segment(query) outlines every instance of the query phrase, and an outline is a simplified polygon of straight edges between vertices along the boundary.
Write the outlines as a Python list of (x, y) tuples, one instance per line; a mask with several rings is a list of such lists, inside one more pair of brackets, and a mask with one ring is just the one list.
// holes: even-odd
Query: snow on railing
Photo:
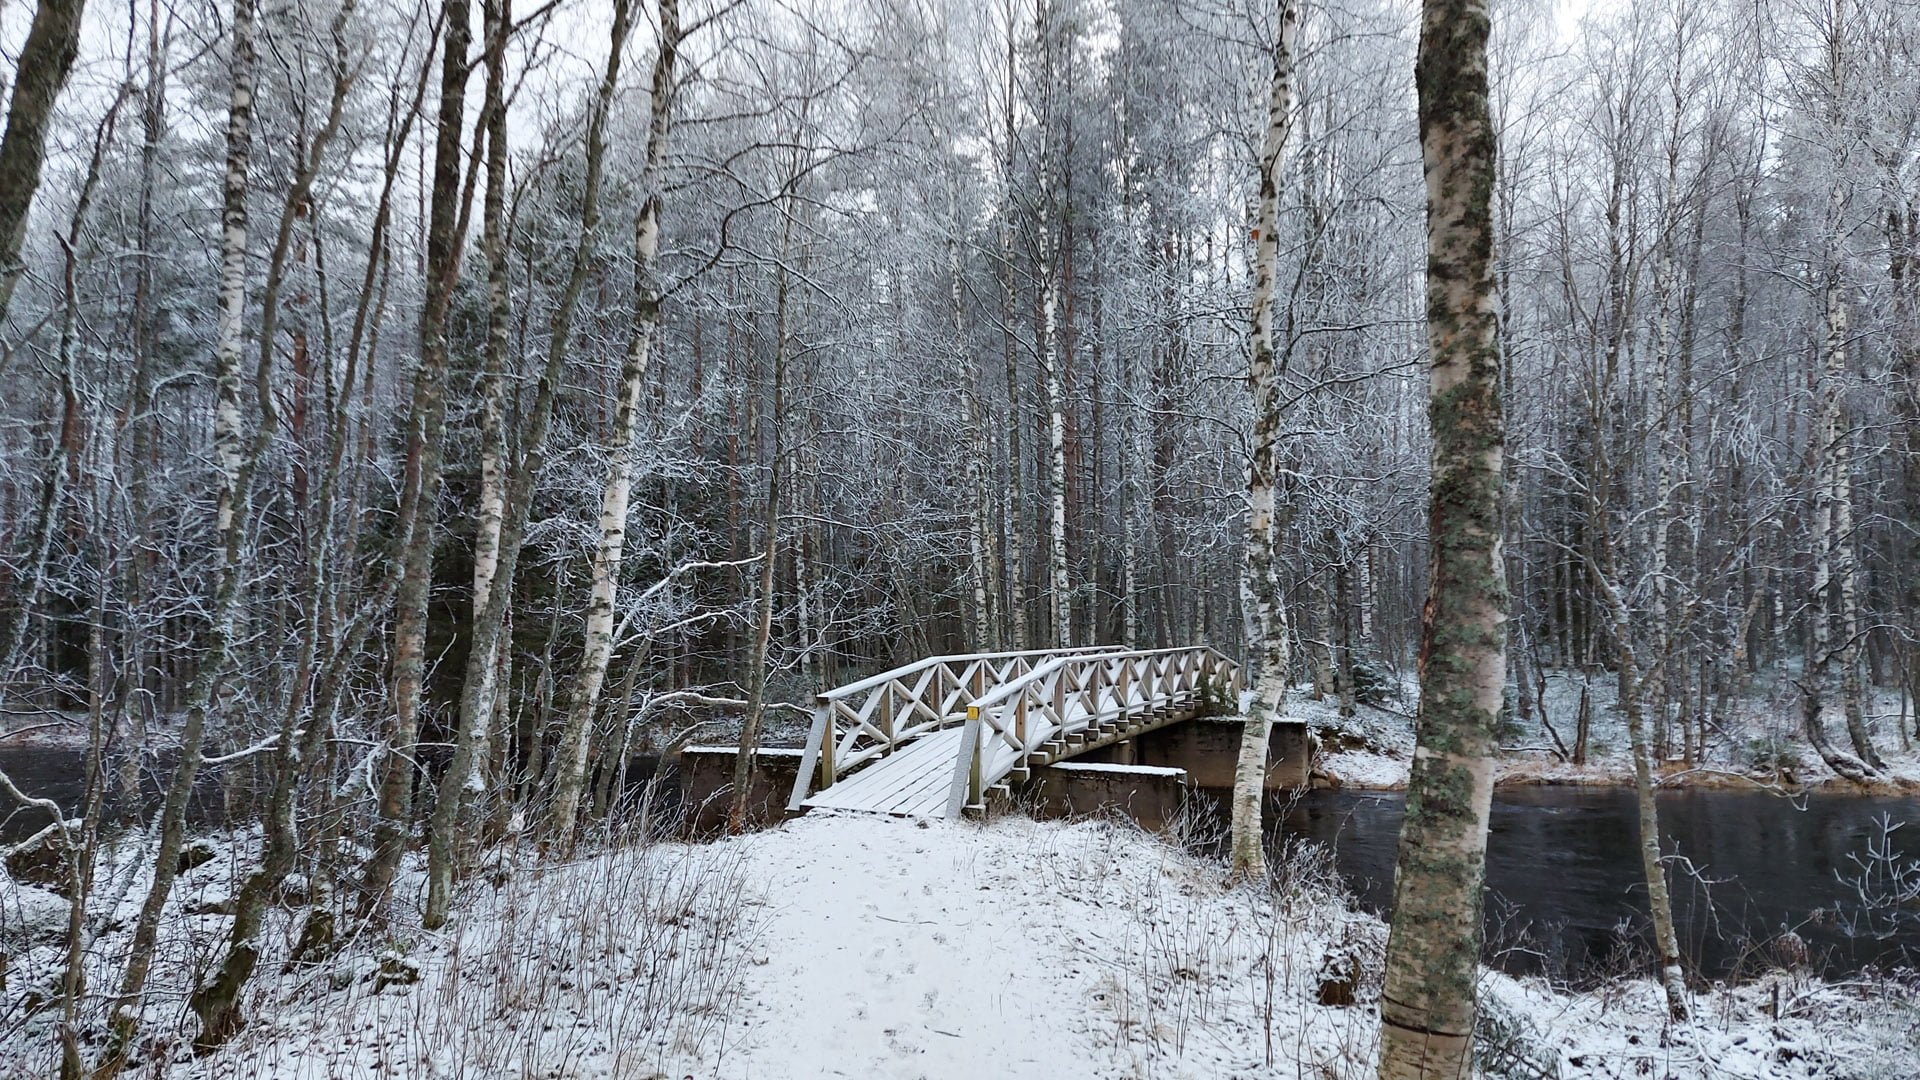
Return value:
[(875, 758), (888, 755), (905, 742), (964, 720), (966, 703), (1055, 660), (1120, 651), (1120, 646), (1094, 646), (1073, 648), (933, 656), (830, 690), (818, 696), (813, 723), (788, 806), (796, 810), (811, 792), (828, 787), (849, 771)]
[(948, 807), (949, 818), (983, 802), (986, 791), (1036, 756), (1050, 760), (1066, 754), (1069, 740), (1116, 736), (1132, 729), (1137, 714), (1165, 712), (1202, 705), (1211, 697), (1227, 702), (1237, 701), (1238, 664), (1209, 646), (1168, 649), (1106, 652), (1088, 656), (1062, 656), (1037, 665), (1024, 675), (988, 691), (969, 702)]

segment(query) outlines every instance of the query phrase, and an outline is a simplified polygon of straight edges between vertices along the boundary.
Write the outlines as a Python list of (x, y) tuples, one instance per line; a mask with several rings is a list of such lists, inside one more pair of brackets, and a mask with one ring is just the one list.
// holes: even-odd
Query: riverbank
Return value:
[[(1348, 903), (1324, 858), (1297, 848), (1273, 889), (1225, 889), (1220, 866), (1124, 824), (1000, 819), (986, 824), (813, 814), (768, 831), (705, 845), (657, 843), (621, 849), (552, 870), (508, 872), (469, 889), (449, 930), (356, 942), (325, 966), (283, 972), (272, 955), (250, 1008), (257, 1020), (233, 1045), (205, 1059), (176, 1048), (156, 1075), (202, 1078), (491, 1077), (1221, 1077), (1371, 1077), (1383, 926)], [(1908, 992), (1783, 975), (1697, 997), (1695, 1020), (1669, 1025), (1657, 989), (1636, 981), (1573, 996), (1488, 972), (1483, 1058), (1526, 1076), (1908, 1080), (1920, 1012)], [(41, 1075), (49, 1026), (15, 1026), (0, 1043), (9, 1078)]]
[[(1835, 795), (1892, 796), (1920, 793), (1920, 754), (1886, 755), (1889, 773), (1885, 779), (1862, 783), (1840, 778), (1824, 768), (1802, 768), (1791, 772), (1745, 771), (1713, 766), (1690, 767), (1680, 762), (1667, 762), (1661, 769), (1655, 783), (1662, 789), (1765, 790), (1788, 794), (1818, 793)], [(1496, 765), (1495, 789), (1541, 786), (1627, 787), (1636, 781), (1629, 761), (1612, 759), (1576, 765), (1540, 751), (1503, 753)], [(1411, 764), (1411, 753), (1362, 749), (1333, 750), (1316, 758), (1315, 786), (1372, 791), (1405, 791)]]
[[(1776, 678), (1758, 680), (1746, 696), (1723, 704), (1704, 754), (1690, 765), (1676, 757), (1658, 766), (1661, 788), (1764, 789), (1787, 793), (1898, 795), (1920, 793), (1920, 745), (1899, 735), (1898, 724), (1911, 721), (1900, 693), (1882, 688), (1872, 698), (1865, 717), (1887, 766), (1884, 777), (1862, 784), (1836, 776), (1804, 742), (1795, 687)], [(1545, 678), (1533, 718), (1515, 721), (1497, 765), (1495, 786), (1505, 788), (1539, 785), (1626, 786), (1635, 783), (1626, 723), (1617, 705), (1615, 680), (1553, 671)], [(1317, 786), (1382, 791), (1405, 790), (1411, 762), (1418, 695), (1416, 684), (1404, 679), (1392, 698), (1376, 706), (1358, 705), (1353, 716), (1342, 717), (1332, 698), (1313, 699), (1308, 686), (1293, 687), (1285, 710), (1288, 717), (1307, 721), (1320, 743), (1315, 770)], [(1589, 701), (1588, 760), (1577, 766), (1562, 754), (1574, 743), (1582, 695)]]

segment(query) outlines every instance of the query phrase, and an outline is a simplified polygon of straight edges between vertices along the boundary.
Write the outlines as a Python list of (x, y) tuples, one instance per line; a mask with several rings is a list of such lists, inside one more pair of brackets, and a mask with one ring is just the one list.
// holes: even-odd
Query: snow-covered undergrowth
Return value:
[(727, 1016), (736, 1009), (746, 954), (758, 938), (763, 907), (730, 852), (652, 843), (545, 871), (516, 873), (472, 902), (444, 933), (347, 956), (324, 971), (281, 987), (282, 1001), (260, 1004), (263, 1017), (231, 1050), (178, 1072), (182, 1076), (323, 1078), (368, 1076), (471, 1077), (646, 1076), (667, 1060), (719, 1055)]
[[(1857, 983), (1836, 985), (1800, 974), (1777, 972), (1757, 981), (1694, 996), (1692, 1019), (1679, 1024), (1666, 1023), (1664, 994), (1652, 980), (1628, 980), (1587, 994), (1558, 994), (1538, 980), (1519, 980), (1488, 971), (1482, 978), (1482, 995), (1489, 1000), (1481, 1045), (1483, 1059), (1514, 1066), (1495, 1074), (1518, 1079), (1539, 1075), (1577, 1080), (1682, 1080), (1782, 1080), (1808, 1078), (1843, 1080), (1909, 1080), (1920, 1075), (1920, 998), (1912, 985)], [(1511, 1030), (1547, 1070), (1531, 1071), (1531, 1062), (1496, 1041)]]
[[(194, 980), (217, 958), (228, 921), (223, 911), (256, 847), (244, 833), (206, 845), (213, 856), (183, 875), (163, 933), (159, 960), (141, 1017), (142, 1044), (131, 1077), (234, 1078), (432, 1077), (437, 1078), (648, 1076), (662, 1060), (716, 1057), (742, 985), (741, 970), (759, 935), (763, 908), (733, 850), (660, 842), (634, 842), (570, 864), (537, 868), (531, 859), (498, 858), (469, 884), (454, 922), (437, 934), (416, 929), (421, 875), (411, 866), (399, 884), (395, 927), (388, 933), (363, 932), (319, 965), (287, 965), (305, 906), (291, 899), (277, 910), (263, 939), (265, 954), (245, 1000), (249, 1026), (222, 1051), (197, 1060), (188, 1049), (194, 1028), (185, 1000)], [(35, 933), (29, 952), (12, 951), (0, 1004), (0, 1079), (33, 1080), (56, 1075), (58, 1009), (41, 1007), (57, 984), (66, 904), (57, 896), (61, 934)], [(109, 856), (89, 953), (87, 1006), (81, 1013), (82, 1041), (97, 1054), (107, 993), (114, 984), (146, 874), (115, 882), (143, 853), (137, 836)], [(13, 886), (44, 908), (46, 894)]]
[[(609, 851), (564, 867), (476, 882), (446, 933), (353, 943), (329, 965), (264, 977), (249, 1008), (256, 1021), (233, 1045), (206, 1059), (159, 1054), (135, 1075), (180, 1077), (653, 1078), (956, 1077), (1371, 1077), (1384, 926), (1349, 905), (1324, 855), (1310, 846), (1293, 847), (1270, 888), (1225, 888), (1220, 865), (1122, 822), (925, 822), (816, 813), (768, 831), (703, 845), (654, 843)], [(1481, 1053), (1493, 1076), (1913, 1080), (1920, 1018), (1912, 988), (1837, 986), (1789, 974), (1696, 997), (1694, 1020), (1669, 1025), (1657, 988), (1629, 981), (1577, 996), (1489, 972)], [(0, 1049), (7, 1077), (40, 1077), (49, 1051), (30, 1025), (12, 1027)]]

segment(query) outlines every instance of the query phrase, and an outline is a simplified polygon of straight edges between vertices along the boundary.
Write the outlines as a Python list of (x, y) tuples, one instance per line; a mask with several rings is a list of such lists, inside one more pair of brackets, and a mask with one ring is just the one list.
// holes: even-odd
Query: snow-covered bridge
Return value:
[(1232, 712), (1239, 701), (1239, 671), (1234, 660), (1207, 646), (1146, 650), (1103, 647), (931, 657), (822, 694), (788, 808), (835, 808), (927, 817), (955, 817), (984, 805), (986, 793), (1026, 778), (1032, 770), (1205, 714)]

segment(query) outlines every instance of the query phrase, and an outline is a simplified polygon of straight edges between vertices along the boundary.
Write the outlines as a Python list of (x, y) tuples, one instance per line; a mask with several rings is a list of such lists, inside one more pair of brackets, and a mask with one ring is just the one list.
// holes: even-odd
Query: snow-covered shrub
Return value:
[(1558, 1080), (1563, 1075), (1558, 1051), (1551, 1039), (1539, 1030), (1522, 1009), (1512, 1007), (1483, 980), (1474, 1030), (1475, 1061), (1481, 1075), (1493, 1080)]
[(1804, 768), (1804, 759), (1800, 747), (1795, 743), (1778, 735), (1768, 734), (1750, 738), (1746, 741), (1741, 754), (1741, 763), (1751, 771), (1761, 773), (1793, 772)]
[(1354, 655), (1351, 664), (1354, 698), (1360, 704), (1378, 708), (1389, 707), (1397, 702), (1401, 688), (1395, 676), (1374, 657), (1363, 655)]

